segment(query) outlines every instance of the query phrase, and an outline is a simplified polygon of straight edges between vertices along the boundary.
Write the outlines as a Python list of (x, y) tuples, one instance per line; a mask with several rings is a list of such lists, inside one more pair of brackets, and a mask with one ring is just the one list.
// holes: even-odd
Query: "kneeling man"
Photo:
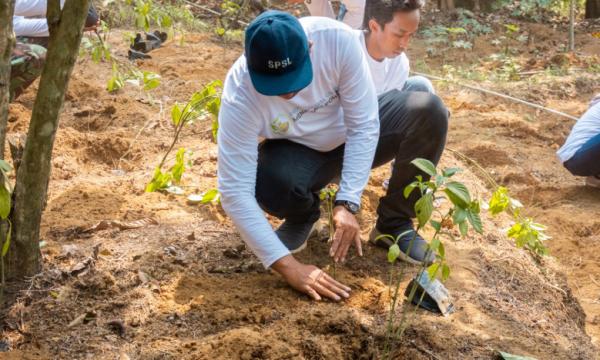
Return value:
[[(276, 270), (294, 288), (318, 300), (324, 296), (337, 301), (348, 297), (350, 289), (332, 278), (315, 266), (299, 262), (292, 254), (303, 248), (320, 216), (318, 192), (336, 177), (342, 177), (334, 208), (335, 233), (330, 252), (335, 262), (344, 261), (352, 244), (362, 256), (359, 224), (355, 216), (360, 208), (361, 194), (367, 183), (371, 168), (396, 160), (387, 192), (380, 200), (377, 222), (374, 233), (399, 234), (413, 228), (414, 204), (419, 197), (416, 193), (407, 199), (403, 195), (403, 189), (418, 175), (427, 176), (409, 163), (418, 157), (438, 163), (445, 143), (448, 113), (441, 100), (431, 93), (390, 91), (377, 98), (365, 56), (358, 38), (348, 26), (327, 18), (309, 17), (298, 20), (285, 12), (269, 11), (257, 17), (246, 29), (245, 52), (230, 69), (225, 82), (219, 119), (220, 123), (218, 138), (218, 181), (223, 207), (240, 232), (244, 240), (265, 266)], [(434, 260), (423, 239), (418, 235), (409, 252), (408, 243), (414, 234), (408, 233), (401, 238), (400, 248), (408, 254), (405, 259), (414, 263), (429, 263)], [(262, 211), (286, 220), (274, 232)]]

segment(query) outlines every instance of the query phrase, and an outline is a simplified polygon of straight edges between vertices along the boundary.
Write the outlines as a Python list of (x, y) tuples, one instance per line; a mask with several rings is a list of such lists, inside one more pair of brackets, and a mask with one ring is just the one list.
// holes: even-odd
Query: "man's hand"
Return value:
[(355, 244), (359, 256), (363, 256), (362, 249), (362, 245), (360, 237), (360, 228), (358, 223), (354, 214), (350, 213), (344, 206), (335, 206), (333, 213), (333, 219), (335, 227), (335, 232), (333, 236), (333, 240), (329, 255), (333, 257), (335, 262), (345, 261), (348, 250), (353, 242)]
[(332, 278), (323, 271), (317, 267), (312, 265), (306, 265), (299, 262), (291, 255), (287, 255), (273, 263), (272, 268), (283, 276), (287, 283), (295, 289), (310, 296), (314, 300), (320, 301), (323, 296), (333, 300), (338, 301), (349, 297), (350, 288), (340, 283)]

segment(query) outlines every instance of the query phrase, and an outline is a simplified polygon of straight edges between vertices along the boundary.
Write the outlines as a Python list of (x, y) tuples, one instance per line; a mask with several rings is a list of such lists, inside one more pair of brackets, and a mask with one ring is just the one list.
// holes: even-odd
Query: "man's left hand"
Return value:
[(362, 245), (360, 235), (360, 228), (355, 216), (344, 207), (342, 206), (336, 206), (333, 211), (333, 219), (335, 227), (335, 231), (331, 248), (329, 253), (336, 263), (340, 261), (344, 262), (350, 246), (354, 243), (357, 249), (358, 256), (362, 256)]

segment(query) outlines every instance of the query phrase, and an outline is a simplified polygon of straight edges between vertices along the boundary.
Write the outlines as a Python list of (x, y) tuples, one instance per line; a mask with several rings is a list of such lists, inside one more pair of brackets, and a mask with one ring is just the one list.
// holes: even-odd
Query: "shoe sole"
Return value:
[(318, 234), (319, 230), (320, 221), (318, 219), (313, 225), (306, 239), (297, 249), (290, 251), (291, 254), (295, 254), (300, 252), (304, 250), (307, 246), (308, 240)]

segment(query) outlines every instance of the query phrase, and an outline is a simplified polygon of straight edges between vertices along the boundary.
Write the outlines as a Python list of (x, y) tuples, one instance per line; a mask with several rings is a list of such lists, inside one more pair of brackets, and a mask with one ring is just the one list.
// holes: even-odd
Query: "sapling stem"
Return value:
[(187, 122), (190, 116), (203, 106), (209, 100), (216, 97), (213, 95), (207, 97), (203, 99), (199, 103), (192, 105), (188, 102), (182, 111), (182, 115), (179, 122), (176, 127), (174, 136), (173, 140), (158, 166), (160, 169), (163, 166), (168, 156), (173, 149), (175, 145), (179, 138), (180, 134)]
[[(393, 327), (395, 312), (398, 300), (398, 296), (400, 285), (404, 271), (406, 266), (402, 262), (400, 269), (400, 271), (395, 283), (394, 292), (392, 303), (390, 308), (387, 328), (386, 335), (386, 339), (384, 347), (384, 359), (388, 359), (391, 349), (391, 336), (394, 332)], [(417, 232), (415, 231), (410, 241), (407, 249), (405, 253), (408, 256), (415, 240), (416, 240)], [(395, 265), (393, 262), (390, 266), (390, 285), (392, 284), (393, 276), (393, 270)], [(397, 243), (399, 239), (397, 237), (395, 241)]]

